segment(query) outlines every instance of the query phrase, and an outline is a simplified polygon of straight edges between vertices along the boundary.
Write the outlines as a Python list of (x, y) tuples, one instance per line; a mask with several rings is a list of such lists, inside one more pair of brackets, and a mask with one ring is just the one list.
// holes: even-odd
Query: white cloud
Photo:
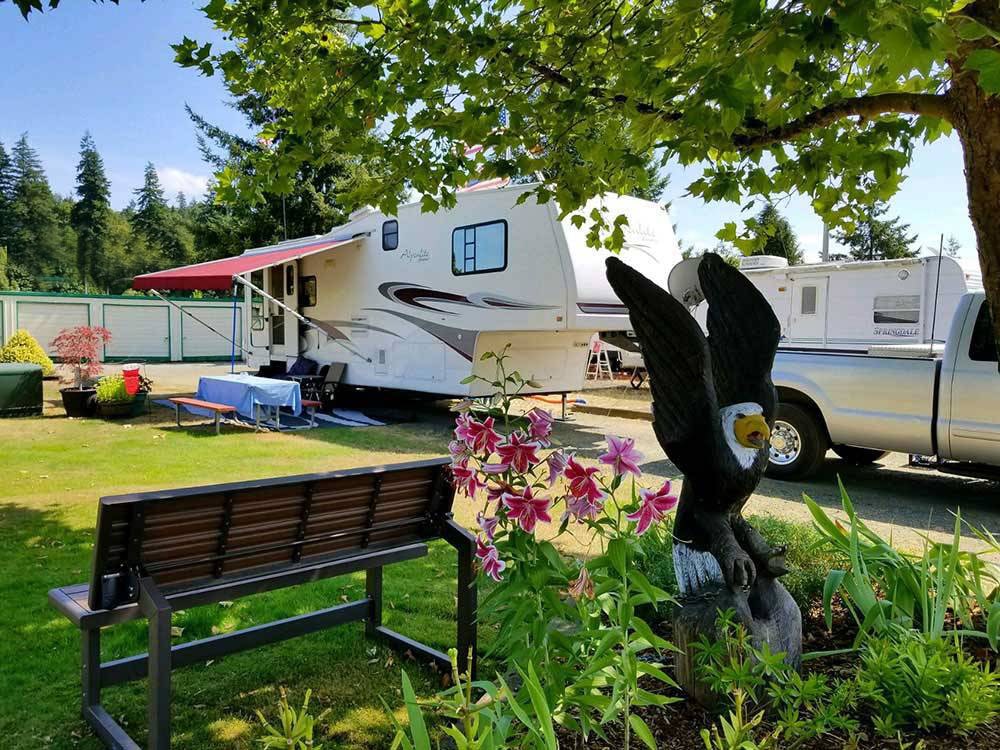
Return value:
[(198, 199), (204, 194), (209, 180), (208, 176), (195, 174), (173, 167), (166, 167), (156, 169), (166, 196), (170, 201), (179, 192), (183, 192), (189, 199)]

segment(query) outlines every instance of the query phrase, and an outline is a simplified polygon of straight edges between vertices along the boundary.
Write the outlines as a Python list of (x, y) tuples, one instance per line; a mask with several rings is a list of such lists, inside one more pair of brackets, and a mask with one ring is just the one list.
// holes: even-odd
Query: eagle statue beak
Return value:
[(759, 414), (753, 414), (736, 419), (734, 426), (734, 431), (738, 442), (744, 447), (760, 449), (770, 440), (770, 430), (763, 416)]

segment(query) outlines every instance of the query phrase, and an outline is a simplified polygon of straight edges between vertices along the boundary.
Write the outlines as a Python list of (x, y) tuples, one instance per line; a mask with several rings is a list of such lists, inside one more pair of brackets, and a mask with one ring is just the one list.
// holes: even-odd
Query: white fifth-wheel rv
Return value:
[[(537, 384), (536, 393), (564, 393), (582, 388), (592, 334), (599, 331), (624, 331), (630, 328), (627, 311), (605, 280), (605, 253), (586, 245), (587, 221), (579, 228), (551, 202), (540, 204), (531, 197), (519, 204), (518, 197), (538, 186), (529, 184), (459, 191), (454, 209), (423, 213), (418, 202), (402, 206), (394, 217), (369, 208), (353, 213), (349, 222), (325, 234), (249, 250), (237, 257), (136, 277), (136, 289), (220, 288), (230, 275), (245, 283), (248, 316), (241, 340), (251, 367), (305, 357), (320, 363), (346, 362), (345, 385), (410, 391), (451, 396), (483, 395), (492, 390), (488, 384), (463, 382), (473, 373), (493, 380), (496, 364), (482, 355), (507, 349), (509, 368)], [(597, 206), (609, 220), (625, 214), (623, 259), (663, 286), (680, 254), (667, 211), (653, 202), (610, 194), (590, 203), (580, 213), (585, 217)]]
[[(944, 341), (963, 293), (982, 290), (981, 275), (954, 258), (937, 256), (879, 261), (839, 262), (789, 266), (784, 258), (769, 256), (753, 256), (741, 259), (740, 268), (770, 302), (781, 325), (782, 332), (781, 347), (866, 351), (873, 346), (898, 345), (930, 345)], [(696, 314), (703, 324), (706, 308), (703, 302)]]

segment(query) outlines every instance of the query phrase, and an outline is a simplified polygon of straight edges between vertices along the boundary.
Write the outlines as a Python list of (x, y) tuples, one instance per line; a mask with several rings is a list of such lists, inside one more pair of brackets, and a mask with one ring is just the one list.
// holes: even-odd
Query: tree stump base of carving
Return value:
[(681, 600), (673, 614), (673, 641), (678, 651), (675, 656), (675, 678), (679, 686), (703, 707), (712, 707), (718, 699), (707, 685), (697, 678), (695, 645), (703, 634), (713, 641), (719, 639), (718, 618), (720, 611), (733, 610), (736, 614), (735, 620), (745, 626), (754, 646), (759, 649), (765, 642), (773, 653), (784, 652), (786, 662), (798, 670), (801, 664), (802, 646), (802, 620), (799, 608), (785, 587), (777, 579), (760, 576), (748, 592), (734, 592), (723, 586), (717, 586)]

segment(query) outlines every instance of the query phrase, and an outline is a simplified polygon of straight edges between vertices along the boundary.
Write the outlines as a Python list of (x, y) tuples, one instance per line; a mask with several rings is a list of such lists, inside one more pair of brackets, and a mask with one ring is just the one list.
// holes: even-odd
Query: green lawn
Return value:
[[(79, 633), (47, 604), (46, 592), (53, 587), (87, 580), (97, 497), (107, 494), (319, 471), (440, 455), (447, 431), (445, 422), (361, 429), (325, 429), (293, 434), (259, 434), (235, 428), (216, 438), (209, 427), (174, 428), (170, 412), (154, 408), (153, 416), (125, 423), (55, 417), (0, 421), (2, 482), (0, 489), (0, 600), (4, 603), (0, 635), (0, 735), (3, 748), (97, 748), (101, 746), (79, 717)], [(315, 707), (332, 707), (323, 739), (327, 748), (386, 748), (392, 731), (380, 699), (399, 707), (399, 668), (406, 660), (364, 639), (360, 623), (181, 670), (174, 674), (174, 743), (177, 748), (249, 748), (257, 745), (254, 711), (276, 703), (278, 686), (287, 686), (297, 697), (308, 687), (314, 690)], [(438, 544), (429, 557), (386, 570), (386, 624), (443, 650), (451, 645), (454, 632), (454, 555), (449, 547)], [(243, 599), (228, 606), (201, 607), (176, 614), (179, 642), (308, 611), (364, 595), (363, 573), (354, 576)], [(144, 682), (106, 690), (106, 706), (143, 743), (145, 736)], [(145, 650), (145, 625), (132, 623), (105, 631), (103, 658), (114, 658)], [(438, 686), (435, 676), (411, 663), (407, 670), (426, 694)], [(50, 416), (62, 410), (47, 407)]]

